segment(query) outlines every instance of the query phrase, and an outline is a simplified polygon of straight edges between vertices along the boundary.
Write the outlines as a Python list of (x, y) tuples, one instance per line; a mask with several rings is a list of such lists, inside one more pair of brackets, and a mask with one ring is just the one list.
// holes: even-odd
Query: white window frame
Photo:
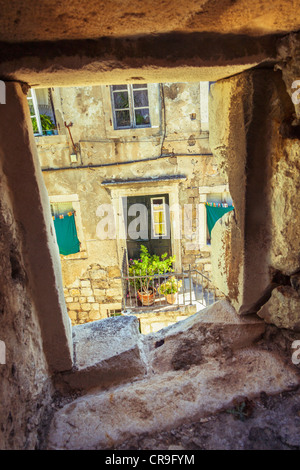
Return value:
[[(143, 128), (147, 128), (151, 127), (151, 125), (149, 95), (148, 85), (146, 83), (143, 88), (134, 89), (133, 86), (135, 85), (127, 84), (122, 85), (127, 86), (128, 100), (129, 108), (115, 108), (114, 101), (114, 94), (119, 93), (127, 90), (113, 90), (113, 86), (110, 86), (111, 94), (111, 103), (113, 116), (114, 130), (130, 129), (132, 128), (136, 129)], [(134, 106), (134, 98), (133, 94), (135, 90), (147, 91), (148, 101), (148, 106), (138, 107)], [(149, 109), (149, 124), (137, 125), (135, 115), (135, 110), (145, 109)], [(130, 122), (130, 126), (117, 126), (116, 111), (125, 111), (129, 109)]]
[[(165, 237), (167, 234), (167, 227), (166, 212), (166, 208), (165, 197), (163, 196), (159, 196), (151, 198), (151, 218), (152, 230), (152, 234), (153, 238), (157, 238)], [(162, 212), (159, 210), (160, 211), (155, 211), (154, 208), (153, 200), (157, 200), (155, 199), (162, 199), (163, 208), (164, 220), (162, 223), (163, 226), (164, 224), (165, 229), (163, 234), (157, 235), (155, 235), (155, 225), (160, 225), (160, 223), (155, 223), (154, 218), (154, 213), (157, 212)]]
[(38, 132), (33, 134), (37, 136), (39, 135), (43, 135), (42, 127), (40, 117), (37, 100), (35, 92), (35, 90), (31, 88), (30, 90), (31, 92), (31, 96), (27, 96), (28, 103), (31, 99), (33, 106), (34, 110), (34, 114), (30, 116), (32, 121), (33, 118), (35, 118), (37, 123)]

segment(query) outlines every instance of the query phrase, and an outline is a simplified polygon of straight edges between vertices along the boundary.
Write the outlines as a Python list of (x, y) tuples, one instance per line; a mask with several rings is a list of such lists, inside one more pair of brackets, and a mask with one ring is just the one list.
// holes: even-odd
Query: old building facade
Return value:
[[(205, 202), (231, 202), (226, 179), (220, 175), (209, 146), (208, 107), (209, 82), (188, 83), (138, 84), (88, 87), (56, 88), (48, 90), (50, 108), (49, 116), (55, 116), (57, 135), (36, 135), (38, 153), (54, 217), (74, 211), (76, 230), (80, 245), (70, 253), (61, 250), (61, 261), (67, 307), (73, 324), (105, 318), (114, 310), (122, 308), (122, 292), (120, 274), (126, 251), (128, 258), (138, 258), (141, 244), (146, 245), (150, 253), (175, 255), (175, 271), (180, 272), (190, 265), (209, 276), (211, 269), (210, 258), (211, 246), (207, 227)], [(133, 204), (145, 204), (149, 213), (146, 234), (138, 226), (138, 238), (130, 235), (130, 227), (124, 227), (140, 214)], [(155, 201), (163, 202), (162, 217), (165, 225), (156, 228), (164, 231), (162, 238), (153, 233), (154, 225), (153, 210)], [(40, 104), (40, 97), (45, 96), (45, 90), (32, 90), (37, 102), (37, 115), (45, 110)], [(104, 224), (111, 214), (111, 227)]]
[[(17, 1), (2, 1), (0, 65), (1, 90), (0, 103), (0, 330), (1, 334), (0, 387), (0, 449), (149, 449), (154, 450), (241, 449), (299, 449), (299, 350), (294, 346), (299, 344), (299, 194), (299, 102), (292, 99), (300, 75), (299, 22), (297, 1), (226, 0), (154, 2), (86, 1), (36, 3)], [(60, 260), (47, 190), (42, 172), (28, 107), (30, 89), (144, 83), (196, 82), (215, 80), (209, 112), (210, 148), (227, 178), (236, 211), (219, 228), (217, 236), (222, 242), (212, 262), (213, 274), (228, 300), (207, 309), (204, 321), (201, 313), (153, 335), (140, 335), (136, 319), (124, 316), (72, 326), (66, 308)], [(51, 151), (66, 144), (61, 133), (44, 138), (57, 140)], [(244, 409), (246, 420), (233, 419)], [(85, 215), (79, 196), (83, 229)], [(48, 110), (47, 97), (44, 93), (44, 114)], [(52, 196), (62, 195), (63, 189), (59, 188)], [(75, 154), (68, 142), (68, 155)], [(69, 195), (79, 194), (73, 188)]]

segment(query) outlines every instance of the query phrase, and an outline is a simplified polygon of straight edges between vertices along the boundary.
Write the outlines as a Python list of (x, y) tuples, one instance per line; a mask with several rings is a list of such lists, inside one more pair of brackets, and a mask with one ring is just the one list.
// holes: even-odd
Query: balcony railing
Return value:
[[(129, 276), (128, 271), (123, 263), (122, 276), (122, 286), (123, 292), (122, 311), (131, 310), (161, 308), (170, 306), (177, 307), (192, 305), (196, 305), (199, 309), (209, 306), (218, 300), (216, 290), (210, 279), (198, 270), (189, 268), (180, 272), (167, 272), (160, 274), (153, 274), (150, 272), (143, 275), (137, 275)], [(173, 285), (177, 286), (177, 291), (175, 295), (171, 296), (163, 295), (160, 291), (161, 286), (172, 278)], [(150, 290), (142, 295), (140, 285), (147, 285)], [(148, 292), (152, 289), (152, 293)]]

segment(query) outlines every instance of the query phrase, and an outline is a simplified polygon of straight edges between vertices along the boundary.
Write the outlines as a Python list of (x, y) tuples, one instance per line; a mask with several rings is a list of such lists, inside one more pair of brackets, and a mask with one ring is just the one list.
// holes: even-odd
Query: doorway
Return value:
[(126, 241), (128, 258), (136, 259), (139, 258), (141, 245), (145, 245), (151, 255), (155, 254), (160, 256), (165, 253), (172, 257), (171, 238), (171, 229), (169, 207), (169, 194), (158, 194), (156, 195), (148, 195), (134, 196), (123, 198), (124, 219), (126, 224)]

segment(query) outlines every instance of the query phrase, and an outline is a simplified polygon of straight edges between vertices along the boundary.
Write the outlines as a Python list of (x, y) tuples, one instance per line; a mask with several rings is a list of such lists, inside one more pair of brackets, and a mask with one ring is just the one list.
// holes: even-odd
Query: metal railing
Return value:
[[(179, 272), (166, 272), (158, 274), (147, 272), (143, 275), (129, 275), (128, 269), (122, 269), (121, 274), (123, 295), (122, 306), (122, 310), (131, 309), (149, 309), (166, 307), (171, 305), (179, 307), (190, 305), (202, 306), (202, 308), (212, 304), (218, 299), (215, 288), (209, 278), (199, 271), (193, 268), (189, 265), (189, 269)], [(177, 293), (172, 296), (166, 296), (161, 293), (161, 286), (170, 279), (172, 278), (173, 285), (177, 286)], [(148, 288), (144, 294), (140, 286), (145, 286)]]

